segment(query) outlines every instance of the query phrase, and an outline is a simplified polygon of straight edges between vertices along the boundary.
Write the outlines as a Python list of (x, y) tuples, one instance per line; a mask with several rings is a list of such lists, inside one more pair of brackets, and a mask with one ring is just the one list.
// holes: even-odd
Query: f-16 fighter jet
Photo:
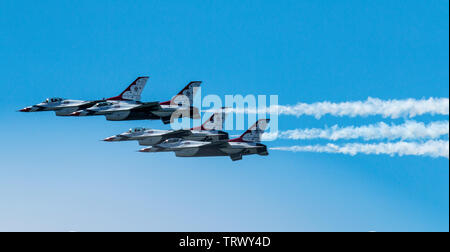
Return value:
[(260, 119), (250, 128), (238, 138), (234, 139), (208, 142), (185, 140), (180, 138), (172, 138), (148, 148), (141, 149), (140, 152), (168, 152), (173, 151), (177, 157), (196, 157), (219, 156), (229, 156), (232, 161), (242, 160), (243, 155), (259, 154), (258, 155), (268, 156), (267, 146), (260, 143), (262, 133), (263, 133), (267, 126), (269, 119)]
[(113, 136), (104, 139), (104, 141), (112, 142), (119, 141), (128, 141), (137, 140), (141, 146), (152, 146), (172, 138), (181, 138), (186, 140), (205, 141), (216, 141), (229, 139), (228, 133), (222, 131), (225, 117), (225, 112), (216, 112), (207, 120), (201, 126), (189, 129), (171, 130), (159, 130), (140, 128), (133, 128), (126, 132)]
[[(110, 99), (106, 101), (98, 103), (94, 106), (81, 110), (72, 113), (71, 116), (85, 116), (104, 115), (106, 119), (112, 121), (135, 120), (142, 120), (151, 119), (149, 120), (161, 119), (165, 125), (166, 124), (170, 123), (173, 114), (177, 115), (175, 118), (188, 116), (195, 119), (201, 118), (197, 108), (192, 106), (194, 93), (194, 88), (199, 87), (201, 83), (200, 81), (192, 81), (182, 91), (172, 98), (172, 100), (164, 102), (146, 102), (132, 101), (116, 100)], [(188, 102), (189, 106), (184, 105)]]
[[(75, 100), (59, 98), (47, 98), (46, 100), (38, 104), (21, 109), (20, 112), (26, 112), (49, 111), (55, 111), (56, 116), (67, 116), (78, 110), (83, 110), (91, 107), (95, 105), (100, 102), (105, 101), (105, 99), (101, 100), (86, 101), (82, 100)], [(106, 99), (106, 100), (123, 101), (139, 101), (143, 90), (149, 77), (138, 77), (128, 88), (123, 91), (120, 95)]]

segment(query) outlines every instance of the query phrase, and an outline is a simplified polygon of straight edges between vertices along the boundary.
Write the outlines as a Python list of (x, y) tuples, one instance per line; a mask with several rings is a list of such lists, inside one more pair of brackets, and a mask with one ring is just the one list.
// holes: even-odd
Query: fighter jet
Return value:
[(141, 128), (142, 127), (130, 129), (126, 132), (103, 139), (103, 141), (112, 142), (138, 140), (139, 145), (148, 146), (152, 146), (172, 138), (181, 138), (185, 140), (204, 141), (216, 141), (229, 139), (228, 133), (222, 131), (225, 117), (225, 112), (216, 112), (206, 121), (200, 126), (189, 129), (171, 130), (160, 130)]
[[(165, 125), (171, 122), (172, 115), (175, 113), (175, 118), (187, 116), (196, 119), (200, 118), (200, 116), (197, 108), (192, 106), (194, 93), (194, 88), (199, 87), (202, 81), (192, 81), (180, 92), (169, 101), (163, 102), (144, 102), (134, 101), (114, 100), (110, 99), (106, 101), (98, 103), (94, 106), (71, 113), (70, 116), (85, 116), (104, 115), (106, 119), (112, 121), (135, 120), (144, 120), (148, 119), (150, 120), (161, 119)], [(185, 106), (187, 102), (189, 105)]]
[(229, 156), (232, 161), (242, 160), (243, 155), (249, 155), (256, 154), (266, 156), (269, 154), (266, 145), (260, 143), (262, 133), (263, 133), (267, 126), (269, 119), (260, 119), (243, 134), (239, 137), (231, 140), (209, 141), (206, 142), (202, 141), (197, 141), (187, 140), (180, 138), (174, 138), (166, 140), (159, 144), (139, 150), (141, 152), (174, 152), (177, 157), (196, 157), (219, 156)]
[(129, 85), (120, 95), (106, 99), (89, 101), (79, 100), (75, 100), (59, 98), (48, 98), (42, 102), (38, 104), (21, 109), (20, 112), (26, 112), (49, 111), (54, 111), (57, 116), (67, 116), (78, 110), (83, 110), (91, 107), (95, 105), (100, 102), (107, 100), (116, 101), (139, 101), (143, 90), (149, 77), (139, 77)]

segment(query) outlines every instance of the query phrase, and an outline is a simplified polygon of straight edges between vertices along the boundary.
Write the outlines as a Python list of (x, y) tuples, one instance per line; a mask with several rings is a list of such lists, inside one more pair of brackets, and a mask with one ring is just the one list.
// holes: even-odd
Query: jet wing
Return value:
[(178, 150), (188, 149), (197, 148), (203, 148), (212, 147), (216, 145), (215, 143), (205, 142), (204, 142), (194, 141), (196, 142), (192, 142), (184, 143), (180, 145), (173, 147), (167, 148), (175, 151)]
[(145, 102), (139, 105), (141, 106), (134, 108), (133, 108), (134, 110), (151, 111), (160, 110), (161, 108), (160, 103), (158, 102)]
[(61, 104), (57, 108), (59, 109), (63, 109), (75, 107), (78, 107), (78, 110), (83, 110), (87, 108), (91, 107), (98, 103), (102, 101), (103, 100), (87, 101), (81, 101), (71, 100), (70, 102)]
[(195, 141), (197, 142), (191, 142), (182, 144), (178, 146), (167, 148), (167, 150), (175, 151), (179, 151), (191, 149), (206, 148), (223, 148), (228, 146), (229, 145), (227, 141), (206, 142), (201, 142)]
[(116, 108), (117, 105), (111, 107), (103, 111), (106, 113), (111, 113), (124, 111), (128, 111), (132, 110), (138, 112), (147, 112), (157, 110), (161, 107), (160, 106), (159, 102), (144, 102), (146, 103), (142, 103), (132, 104), (134, 103), (127, 104), (123, 104), (117, 107)]
[(210, 146), (221, 147), (225, 147), (229, 146), (228, 140), (218, 140), (220, 141), (215, 141), (210, 143), (207, 145), (204, 146), (206, 147)]
[(191, 130), (185, 130), (182, 129), (178, 130), (166, 133), (162, 135), (162, 140), (164, 140), (172, 138), (180, 138), (188, 136), (192, 134)]
[(96, 100), (94, 101), (87, 101), (84, 103), (80, 105), (79, 106), (79, 110), (83, 110), (87, 108), (89, 108), (93, 106), (102, 101), (104, 100)]
[(228, 142), (228, 140), (218, 140), (220, 141), (208, 142), (205, 144), (197, 147), (206, 148), (214, 148), (214, 147), (218, 148), (222, 148), (229, 147), (230, 146)]

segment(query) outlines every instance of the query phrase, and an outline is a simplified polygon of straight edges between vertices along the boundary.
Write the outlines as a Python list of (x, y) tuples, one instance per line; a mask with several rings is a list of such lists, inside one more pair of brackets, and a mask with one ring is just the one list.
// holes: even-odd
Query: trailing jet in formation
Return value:
[(229, 156), (232, 161), (242, 160), (243, 155), (249, 155), (256, 154), (264, 156), (268, 155), (267, 146), (260, 143), (262, 134), (267, 127), (270, 119), (260, 119), (243, 134), (239, 137), (231, 140), (207, 141), (196, 141), (179, 138), (173, 138), (166, 140), (163, 142), (140, 150), (140, 152), (174, 152), (177, 157), (197, 157), (220, 156)]
[(48, 98), (42, 102), (38, 104), (31, 106), (26, 107), (18, 111), (26, 112), (49, 111), (54, 111), (57, 116), (66, 116), (70, 115), (75, 111), (87, 109), (92, 107), (100, 102), (104, 102), (105, 100), (124, 101), (129, 101), (136, 102), (140, 100), (142, 92), (147, 82), (148, 77), (138, 77), (128, 88), (123, 91), (120, 95), (106, 99), (89, 101), (79, 100), (75, 100), (59, 98)]
[[(85, 116), (104, 115), (106, 119), (112, 121), (135, 120), (142, 120), (151, 119), (149, 120), (161, 119), (165, 125), (171, 122), (172, 115), (175, 113), (175, 118), (183, 117), (187, 116), (194, 119), (201, 118), (197, 108), (192, 106), (194, 95), (194, 88), (200, 87), (201, 81), (191, 81), (188, 85), (169, 101), (163, 102), (142, 102), (134, 100), (124, 100), (119, 97), (116, 99), (108, 99), (105, 101), (100, 102), (93, 106), (73, 112), (69, 116)], [(185, 106), (188, 101), (189, 106)]]
[(123, 133), (103, 139), (103, 141), (111, 142), (126, 141), (138, 141), (139, 145), (148, 146), (152, 146), (172, 138), (179, 138), (187, 140), (204, 141), (216, 141), (229, 139), (228, 133), (222, 131), (225, 117), (225, 112), (217, 112), (212, 115), (209, 120), (205, 121), (201, 126), (189, 129), (171, 130), (161, 130), (141, 128), (142, 127), (131, 129)]

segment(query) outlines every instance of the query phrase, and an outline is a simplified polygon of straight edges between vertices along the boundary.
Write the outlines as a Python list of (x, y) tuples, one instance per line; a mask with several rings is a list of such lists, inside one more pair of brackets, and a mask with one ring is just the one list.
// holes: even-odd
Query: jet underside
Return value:
[(202, 157), (223, 156), (229, 156), (233, 158), (241, 159), (243, 155), (250, 155), (255, 154), (264, 155), (268, 155), (267, 148), (264, 144), (258, 144), (258, 146), (254, 148), (235, 148), (231, 147), (217, 148), (204, 147), (188, 149), (178, 150), (174, 151), (177, 157)]

